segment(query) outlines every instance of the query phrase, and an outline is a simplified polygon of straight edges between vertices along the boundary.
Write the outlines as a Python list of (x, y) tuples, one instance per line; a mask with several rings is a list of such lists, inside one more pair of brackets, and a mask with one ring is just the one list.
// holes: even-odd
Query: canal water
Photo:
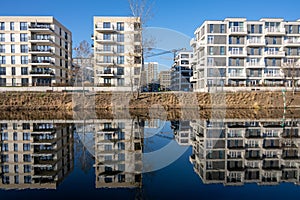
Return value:
[(1, 199), (105, 199), (263, 199), (290, 199), (299, 197), (300, 193), (300, 119), (296, 111), (276, 111), (269, 113), (250, 111), (231, 111), (225, 115), (203, 115), (179, 118), (143, 117), (136, 115), (126, 118), (110, 118), (100, 117), (93, 119), (67, 119), (59, 117), (48, 119), (31, 118), (27, 116), (24, 120), (20, 115), (7, 116), (0, 119), (1, 137), (1, 170), (0, 193)]

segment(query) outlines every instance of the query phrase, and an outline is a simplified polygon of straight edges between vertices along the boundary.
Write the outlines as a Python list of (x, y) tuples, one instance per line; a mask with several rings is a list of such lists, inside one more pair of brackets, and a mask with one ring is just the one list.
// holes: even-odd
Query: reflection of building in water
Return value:
[(299, 150), (300, 146), (299, 126), (299, 122), (287, 120), (283, 128), (282, 121), (278, 120), (270, 120), (244, 121), (240, 120), (212, 121), (199, 120), (191, 122), (195, 137), (193, 145), (193, 153), (190, 159), (194, 166), (196, 173), (200, 176), (204, 183), (223, 183), (226, 185), (238, 185), (251, 182), (255, 182), (261, 185), (268, 185), (277, 184), (281, 182), (291, 182), (299, 184), (300, 172), (300, 154)]
[(106, 187), (141, 187), (142, 181), (142, 162), (143, 140), (143, 136), (144, 122), (138, 122), (137, 120), (129, 119), (122, 119), (118, 120), (104, 120), (96, 127), (95, 144), (96, 186), (97, 188)]
[(193, 133), (190, 125), (190, 121), (171, 121), (171, 126), (174, 131), (175, 138), (178, 144), (181, 145), (192, 145), (192, 143)]
[(150, 119), (146, 121), (145, 122), (145, 128), (159, 128), (160, 127), (162, 122), (161, 121), (160, 119)]
[(60, 182), (73, 170), (73, 145), (72, 126), (48, 123), (39, 123), (12, 121), (2, 122), (0, 123), (1, 133), (1, 153), (1, 177), (0, 188), (5, 189), (34, 189), (38, 188), (51, 189), (55, 189)]

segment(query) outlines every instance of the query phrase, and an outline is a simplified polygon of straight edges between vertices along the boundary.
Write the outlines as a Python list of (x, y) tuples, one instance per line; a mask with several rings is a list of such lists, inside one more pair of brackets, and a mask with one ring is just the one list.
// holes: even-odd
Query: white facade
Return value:
[(173, 66), (180, 66), (184, 67), (191, 68), (191, 62), (193, 58), (193, 52), (191, 51), (180, 51), (175, 57), (175, 58)]
[(194, 84), (193, 91), (207, 92), (213, 87), (221, 87), (225, 90), (275, 90), (280, 90), (286, 87), (290, 88), (294, 85), (299, 85), (300, 72), (299, 68), (300, 62), (300, 21), (285, 21), (282, 19), (261, 19), (258, 21), (248, 21), (244, 18), (226, 18), (225, 20), (219, 21), (205, 21), (195, 32), (195, 38), (191, 40), (191, 46), (193, 47), (194, 57), (192, 61), (193, 69), (193, 76), (191, 80)]
[(142, 61), (142, 50), (140, 19), (133, 17), (102, 17), (94, 16), (94, 32), (93, 37), (94, 43), (95, 75), (95, 85), (101, 87), (124, 88), (125, 86), (129, 92), (132, 88), (136, 89), (139, 85)]
[(66, 85), (70, 83), (71, 75), (72, 41), (72, 36), (71, 32), (54, 18), (49, 16), (50, 17), (5, 16), (0, 16), (0, 86), (25, 86)]

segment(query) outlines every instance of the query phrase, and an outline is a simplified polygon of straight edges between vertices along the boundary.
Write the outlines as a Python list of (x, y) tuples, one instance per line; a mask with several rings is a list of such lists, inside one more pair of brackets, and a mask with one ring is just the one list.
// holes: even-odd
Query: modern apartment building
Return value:
[(110, 87), (109, 90), (122, 91), (131, 91), (132, 89), (136, 90), (140, 83), (140, 78), (142, 62), (142, 46), (141, 29), (140, 18), (132, 17), (102, 17), (94, 16), (94, 32), (93, 37), (94, 43), (95, 75), (95, 85), (102, 87)]
[(70, 31), (53, 17), (49, 16), (42, 17), (38, 16), (34, 16), (30, 17), (26, 16), (0, 16), (0, 86), (37, 86), (60, 85), (64, 85), (69, 84), (71, 77), (72, 40), (72, 35)]
[(101, 120), (101, 121), (96, 128), (95, 139), (95, 162), (96, 184), (96, 188), (101, 188), (105, 187), (114, 188), (124, 187), (129, 188), (142, 187), (142, 171), (143, 167), (142, 162), (142, 158), (144, 131), (144, 122), (142, 121), (127, 119), (115, 119), (113, 120)]
[(146, 85), (147, 85), (151, 83), (156, 83), (158, 80), (158, 63), (156, 62), (145, 62), (144, 65), (145, 77), (146, 79), (144, 80), (140, 80)]
[(299, 85), (300, 71), (300, 21), (284, 21), (284, 19), (272, 18), (264, 18), (257, 21), (249, 21), (245, 18), (228, 18), (218, 21), (205, 21), (195, 32), (195, 38), (190, 41), (194, 52), (194, 56), (192, 63), (194, 71), (191, 80), (194, 84), (193, 91), (210, 91), (211, 88), (221, 87), (224, 91), (251, 90), (280, 90), (286, 88), (293, 88), (292, 85)]
[(226, 185), (242, 185), (246, 183), (256, 183), (260, 185), (275, 185), (285, 181), (299, 185), (300, 181), (299, 175), (300, 171), (300, 150), (299, 121), (295, 119), (285, 119), (285, 122), (281, 119), (258, 119), (254, 120), (244, 119), (234, 119), (194, 120), (191, 124), (195, 136), (193, 144), (193, 153), (190, 159), (194, 167), (195, 172), (197, 173), (205, 184), (220, 183)]
[(191, 68), (191, 63), (193, 62), (191, 62), (193, 58), (193, 52), (191, 51), (179, 51), (175, 57), (173, 66), (180, 66), (184, 67)]
[(6, 121), (4, 120), (0, 122), (1, 136), (0, 146), (1, 148), (0, 154), (1, 174), (0, 189), (55, 189), (73, 169), (74, 165), (73, 140), (72, 125), (55, 124), (41, 121), (39, 122), (12, 120)]
[(171, 71), (169, 70), (163, 70), (165, 71), (160, 71), (159, 74), (159, 81), (161, 89), (162, 90), (170, 90), (171, 86)]

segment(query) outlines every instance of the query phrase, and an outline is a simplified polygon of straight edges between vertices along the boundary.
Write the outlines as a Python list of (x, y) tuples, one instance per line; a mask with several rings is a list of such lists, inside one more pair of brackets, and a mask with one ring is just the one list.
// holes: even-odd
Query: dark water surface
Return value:
[(77, 120), (55, 119), (23, 119), (11, 117), (0, 120), (1, 134), (0, 154), (1, 168), (0, 195), (1, 199), (133, 199), (290, 199), (300, 197), (300, 119), (277, 110), (279, 114), (247, 118), (237, 112), (223, 117), (203, 117), (187, 119), (151, 119), (134, 116), (130, 118)]

